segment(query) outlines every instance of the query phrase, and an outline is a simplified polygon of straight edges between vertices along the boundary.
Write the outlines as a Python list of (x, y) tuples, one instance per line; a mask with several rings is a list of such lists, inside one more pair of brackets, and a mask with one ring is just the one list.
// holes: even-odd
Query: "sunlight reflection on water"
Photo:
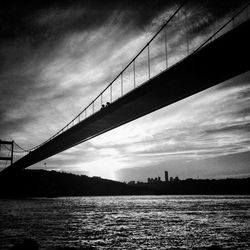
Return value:
[(171, 249), (175, 248), (188, 249), (201, 249), (213, 245), (218, 245), (224, 248), (241, 249), (249, 249), (250, 243), (250, 196), (125, 196), (121, 197), (81, 197), (26, 199), (22, 200), (0, 200), (0, 249), (7, 249), (24, 238), (33, 238), (45, 249), (56, 246), (67, 246), (72, 247), (91, 246), (97, 249)]

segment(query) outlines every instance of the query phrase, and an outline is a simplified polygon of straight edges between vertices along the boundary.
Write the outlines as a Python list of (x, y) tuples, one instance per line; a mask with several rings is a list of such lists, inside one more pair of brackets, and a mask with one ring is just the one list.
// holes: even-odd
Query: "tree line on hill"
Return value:
[(250, 178), (240, 179), (203, 180), (197, 180), (193, 179), (174, 182), (146, 183), (141, 183), (130, 185), (115, 181), (104, 179), (97, 177), (88, 177), (84, 175), (76, 175), (68, 173), (63, 173), (54, 171), (36, 170), (21, 170), (23, 171), (15, 172), (8, 176), (0, 177), (0, 198), (7, 198), (34, 197), (49, 197), (72, 196), (88, 196), (121, 195), (158, 195), (201, 194), (250, 194), (249, 188)]

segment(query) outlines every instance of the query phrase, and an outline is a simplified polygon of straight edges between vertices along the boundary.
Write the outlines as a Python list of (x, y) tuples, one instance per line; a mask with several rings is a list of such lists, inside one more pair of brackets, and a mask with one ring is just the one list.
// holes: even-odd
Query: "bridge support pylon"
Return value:
[(8, 141), (0, 140), (0, 150), (1, 152), (2, 145), (10, 145), (11, 147), (10, 152), (11, 150), (11, 155), (9, 156), (10, 155), (6, 156), (1, 156), (0, 154), (0, 161), (10, 161), (12, 166), (13, 162), (13, 157), (14, 145), (14, 141)]

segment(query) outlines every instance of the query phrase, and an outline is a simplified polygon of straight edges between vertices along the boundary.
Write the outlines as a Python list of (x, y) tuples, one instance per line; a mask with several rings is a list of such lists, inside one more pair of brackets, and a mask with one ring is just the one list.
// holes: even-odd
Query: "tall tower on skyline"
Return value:
[(168, 182), (168, 171), (165, 171), (165, 182)]

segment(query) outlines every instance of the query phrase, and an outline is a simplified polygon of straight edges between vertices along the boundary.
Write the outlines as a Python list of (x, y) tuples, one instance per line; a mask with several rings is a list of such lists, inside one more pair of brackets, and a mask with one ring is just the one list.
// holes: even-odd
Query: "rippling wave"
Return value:
[(213, 245), (219, 246), (223, 249), (250, 249), (250, 196), (125, 196), (119, 197), (78, 197), (56, 198), (43, 198), (19, 200), (0, 200), (0, 249), (9, 249), (26, 238), (31, 238), (38, 242), (42, 249), (60, 249), (60, 247), (70, 247), (80, 249), (205, 249)]

